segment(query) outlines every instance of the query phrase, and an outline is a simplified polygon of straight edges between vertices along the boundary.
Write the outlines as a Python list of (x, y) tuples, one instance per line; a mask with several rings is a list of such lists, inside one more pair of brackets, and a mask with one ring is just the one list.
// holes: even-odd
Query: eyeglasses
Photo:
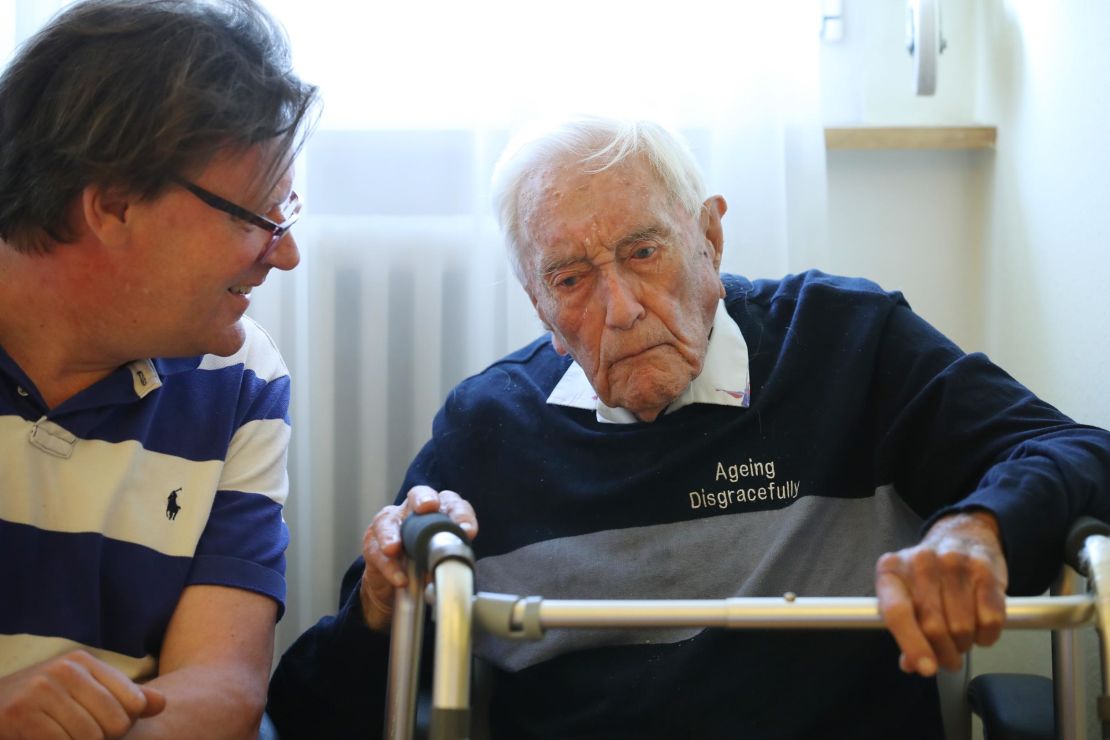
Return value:
[(303, 204), (296, 192), (292, 191), (287, 199), (272, 210), (279, 212), (282, 219), (280, 223), (250, 211), (203, 188), (183, 178), (174, 177), (172, 181), (184, 188), (209, 206), (265, 230), (270, 233), (270, 239), (258, 258), (259, 261), (265, 260), (300, 216)]

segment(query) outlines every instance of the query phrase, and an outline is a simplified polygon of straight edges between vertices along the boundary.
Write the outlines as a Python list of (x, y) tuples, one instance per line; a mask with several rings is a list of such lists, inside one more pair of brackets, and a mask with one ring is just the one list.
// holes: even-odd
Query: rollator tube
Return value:
[(1087, 537), (1084, 549), (1084, 557), (1088, 578), (1096, 599), (1097, 611), (1097, 628), (1100, 633), (1100, 650), (1103, 690), (1098, 699), (1098, 713), (1103, 726), (1103, 737), (1110, 737), (1110, 650), (1107, 645), (1110, 635), (1110, 537), (1103, 535), (1092, 535)]
[(420, 649), (422, 644), (424, 619), (423, 578), (415, 562), (410, 560), (407, 567), (408, 585), (396, 591), (391, 634), (386, 716), (384, 737), (388, 740), (410, 740), (414, 733), (414, 720), (418, 683)]
[(472, 562), (461, 557), (460, 545), (464, 547), (457, 536), (451, 533), (439, 533), (432, 538), (430, 560), (435, 576), (435, 674), (433, 680), (431, 725), (430, 740), (453, 740), (470, 737), (470, 705), (471, 611), (474, 592)]
[(466, 740), (470, 733), (469, 691), (470, 686), (471, 618), (473, 594), (473, 555), (464, 531), (446, 516), (438, 514), (412, 515), (402, 525), (402, 541), (408, 560), (408, 588), (396, 591), (392, 630), (386, 728), (387, 740), (409, 740), (413, 737), (419, 657), (422, 645), (424, 607), (424, 583), (430, 573), (434, 579), (435, 658), (430, 733), (431, 740)]
[[(1056, 736), (1059, 740), (1075, 740), (1085, 736), (1085, 688), (1084, 673), (1079, 659), (1081, 654), (1078, 631), (1074, 629), (1056, 628), (1051, 633), (1054, 716), (1055, 720)], [(1082, 578), (1073, 567), (1065, 567), (1051, 589), (1052, 597), (1073, 596), (1080, 593)], [(1092, 608), (1092, 622), (1094, 616)]]
[(1078, 519), (1072, 526), (1066, 539), (1065, 558), (1068, 564), (1077, 571), (1087, 577), (1090, 590), (1094, 596), (1096, 615), (1096, 628), (1100, 635), (1100, 663), (1102, 671), (1102, 691), (1097, 701), (1097, 710), (1103, 727), (1102, 734), (1104, 738), (1110, 738), (1110, 650), (1107, 645), (1110, 635), (1110, 525), (1088, 515)]

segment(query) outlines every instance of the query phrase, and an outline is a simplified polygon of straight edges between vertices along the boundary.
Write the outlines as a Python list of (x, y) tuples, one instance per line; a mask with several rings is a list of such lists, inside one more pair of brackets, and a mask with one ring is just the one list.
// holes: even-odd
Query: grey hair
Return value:
[(66, 209), (88, 184), (119, 187), (147, 199), (158, 195), (173, 178), (203, 167), (221, 150), (245, 150), (263, 142), (275, 142), (264, 178), (271, 186), (301, 146), (314, 118), (318, 90), (294, 75), (287, 40), (283, 28), (253, 0), (83, 0), (64, 10), (22, 46), (0, 80), (0, 237), (16, 249), (29, 252), (74, 240)]
[(693, 216), (698, 215), (706, 197), (704, 181), (688, 145), (677, 135), (657, 123), (588, 117), (572, 119), (522, 133), (509, 144), (494, 169), (492, 188), (494, 207), (506, 245), (511, 266), (522, 285), (528, 286), (528, 276), (524, 273), (523, 254), (528, 241), (520, 220), (520, 201), (526, 178), (535, 170), (554, 161), (571, 158), (582, 164), (584, 173), (593, 174), (604, 171), (631, 157), (643, 154), (669, 196)]

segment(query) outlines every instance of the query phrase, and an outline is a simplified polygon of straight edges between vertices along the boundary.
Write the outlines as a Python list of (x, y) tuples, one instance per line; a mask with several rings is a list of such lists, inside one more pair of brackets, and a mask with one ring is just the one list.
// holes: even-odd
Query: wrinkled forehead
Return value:
[(591, 171), (591, 167), (574, 158), (566, 157), (535, 168), (524, 179), (518, 200), (520, 221), (530, 242), (546, 243), (560, 238), (587, 224), (603, 223), (613, 228), (620, 228), (622, 224), (639, 222), (667, 208), (668, 197), (661, 181), (643, 157), (631, 158), (599, 172)]

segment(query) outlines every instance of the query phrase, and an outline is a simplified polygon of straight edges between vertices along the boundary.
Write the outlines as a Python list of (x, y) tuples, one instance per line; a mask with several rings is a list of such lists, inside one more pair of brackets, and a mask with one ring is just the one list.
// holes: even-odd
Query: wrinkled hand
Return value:
[(366, 563), (361, 582), (360, 595), (365, 621), (373, 630), (388, 631), (393, 608), (394, 589), (407, 586), (408, 580), (402, 557), (401, 525), (410, 514), (442, 512), (457, 523), (472, 540), (477, 535), (478, 525), (473, 508), (455, 492), (447, 490), (437, 492), (428, 486), (416, 486), (409, 490), (404, 504), (386, 506), (374, 517), (363, 538), (363, 555)]
[(138, 719), (159, 714), (165, 707), (165, 696), (155, 689), (136, 684), (115, 668), (79, 650), (32, 666), (0, 679), (0, 740), (22, 738), (49, 739), (120, 738), (129, 731)]
[(935, 674), (939, 665), (951, 670), (960, 669), (963, 654), (974, 644), (991, 645), (998, 639), (1005, 619), (1005, 595), (1008, 573), (994, 516), (985, 512), (973, 512), (953, 515), (937, 521), (918, 545), (881, 556), (876, 565), (876, 590), (881, 615), (902, 651), (899, 662), (902, 671), (930, 676)]

